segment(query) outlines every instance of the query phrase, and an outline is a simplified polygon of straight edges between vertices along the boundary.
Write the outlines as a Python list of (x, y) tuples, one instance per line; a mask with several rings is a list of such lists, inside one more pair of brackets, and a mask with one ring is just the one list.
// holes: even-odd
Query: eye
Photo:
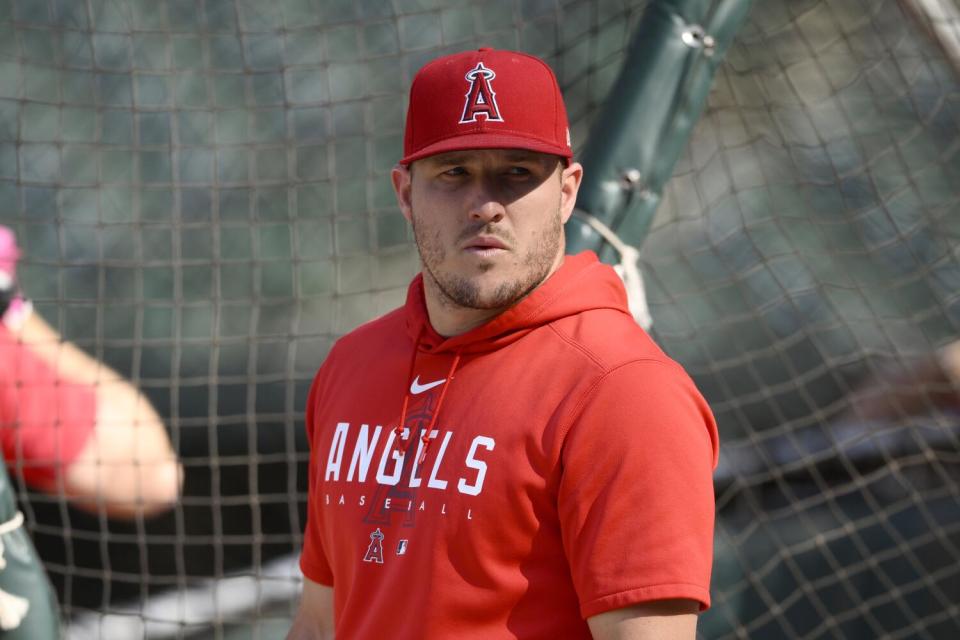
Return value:
[(461, 166), (456, 166), (448, 168), (441, 173), (442, 176), (453, 177), (457, 177), (464, 176), (468, 173), (465, 168)]
[(506, 171), (507, 175), (512, 176), (520, 176), (524, 177), (530, 175), (531, 171), (527, 168), (523, 166), (511, 166)]

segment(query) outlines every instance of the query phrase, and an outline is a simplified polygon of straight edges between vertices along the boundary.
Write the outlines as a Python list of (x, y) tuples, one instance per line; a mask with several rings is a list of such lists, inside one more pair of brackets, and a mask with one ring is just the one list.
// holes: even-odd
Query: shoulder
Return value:
[(313, 383), (311, 394), (317, 396), (321, 395), (328, 382), (346, 376), (361, 375), (375, 366), (379, 369), (409, 357), (409, 345), (411, 341), (407, 336), (406, 323), (406, 316), (402, 308), (398, 308), (380, 317), (363, 324), (336, 340), (316, 372)]
[(389, 367), (395, 368), (405, 355), (409, 358), (409, 347), (404, 347), (411, 341), (407, 338), (405, 316), (401, 308), (366, 323), (336, 340), (315, 374), (307, 396), (306, 407), (308, 422), (314, 409), (320, 405), (322, 400), (336, 395), (349, 380), (366, 379), (373, 370), (381, 371)]
[(603, 377), (631, 363), (645, 363), (644, 369), (668, 369), (685, 376), (682, 368), (664, 352), (642, 328), (628, 314), (612, 309), (594, 309), (550, 323), (549, 328), (566, 347), (579, 353), (585, 365), (598, 377)]
[(351, 361), (360, 361), (380, 355), (385, 355), (382, 350), (392, 345), (395, 347), (406, 342), (406, 315), (402, 307), (363, 324), (336, 340), (325, 363), (332, 361), (337, 362), (344, 359)]
[(613, 310), (595, 310), (551, 324), (554, 334), (571, 349), (576, 350), (583, 365), (580, 374), (583, 379), (580, 395), (568, 419), (565, 432), (569, 435), (579, 431), (581, 437), (592, 432), (606, 442), (621, 442), (640, 436), (660, 441), (665, 438), (682, 444), (688, 437), (703, 441), (715, 466), (718, 449), (716, 424), (709, 406), (686, 371), (659, 348), (650, 336), (627, 315)]

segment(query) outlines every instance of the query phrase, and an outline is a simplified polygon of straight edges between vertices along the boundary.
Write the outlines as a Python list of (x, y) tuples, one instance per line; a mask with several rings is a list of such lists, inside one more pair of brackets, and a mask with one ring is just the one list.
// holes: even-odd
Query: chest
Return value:
[(558, 479), (565, 416), (571, 411), (577, 388), (546, 367), (492, 353), (479, 357), (466, 357), (454, 368), (450, 357), (418, 358), (411, 378), (408, 366), (368, 367), (364, 375), (341, 375), (333, 379), (316, 401), (312, 426), (315, 493), (334, 517), (374, 524), (415, 526), (419, 522), (444, 522), (495, 519), (497, 513), (511, 512), (520, 517), (549, 508)]

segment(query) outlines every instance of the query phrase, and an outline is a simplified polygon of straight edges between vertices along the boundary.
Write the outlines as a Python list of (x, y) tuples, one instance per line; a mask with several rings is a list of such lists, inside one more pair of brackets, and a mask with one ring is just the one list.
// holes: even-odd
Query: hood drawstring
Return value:
[[(433, 439), (430, 435), (436, 423), (448, 388), (453, 378), (461, 357), (461, 351), (457, 350), (454, 355), (448, 374), (441, 389), (439, 397), (428, 426), (421, 438), (423, 447), (416, 464), (422, 465), (426, 457), (428, 450)], [(399, 422), (394, 430), (394, 448), (400, 448), (400, 440), (405, 425), (410, 396), (410, 392), (406, 391), (404, 395)], [(414, 345), (408, 372), (407, 381), (411, 383), (415, 367), (415, 363), (423, 331), (421, 327)]]
[(439, 416), (440, 410), (448, 388), (453, 378), (457, 366), (460, 360), (461, 352), (457, 351), (454, 356), (448, 375), (441, 389), (440, 395), (428, 426), (421, 438), (423, 445), (422, 451), (417, 461), (417, 465), (422, 465), (426, 457), (429, 447), (433, 440), (431, 434)]
[[(394, 430), (395, 437), (393, 447), (394, 450), (400, 448), (400, 440), (405, 423), (410, 394), (407, 386), (404, 394), (399, 422)], [(423, 332), (423, 327), (421, 327), (415, 340), (408, 368), (407, 383), (409, 385), (415, 369), (415, 364), (420, 342)]]

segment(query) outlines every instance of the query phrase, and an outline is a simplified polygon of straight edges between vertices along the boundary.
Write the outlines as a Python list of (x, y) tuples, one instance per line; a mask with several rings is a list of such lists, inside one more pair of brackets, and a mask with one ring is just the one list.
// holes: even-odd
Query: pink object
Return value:
[(96, 386), (70, 382), (52, 365), (37, 354), (0, 323), (0, 405), (0, 453), (7, 462), (11, 474), (23, 478), (28, 484), (42, 488), (56, 487), (58, 479), (80, 453), (95, 429), (97, 411)]
[(12, 230), (7, 227), (0, 225), (0, 274), (5, 274), (11, 282), (15, 278), (17, 260), (20, 256), (20, 252), (17, 246), (15, 235)]
[[(7, 327), (15, 327), (20, 326), (30, 313), (31, 307), (16, 290), (16, 264), (20, 254), (13, 231), (7, 227), (0, 225), (0, 289), (9, 304), (4, 308), (0, 305), (0, 319)], [(12, 291), (14, 296), (11, 301), (8, 297)]]

